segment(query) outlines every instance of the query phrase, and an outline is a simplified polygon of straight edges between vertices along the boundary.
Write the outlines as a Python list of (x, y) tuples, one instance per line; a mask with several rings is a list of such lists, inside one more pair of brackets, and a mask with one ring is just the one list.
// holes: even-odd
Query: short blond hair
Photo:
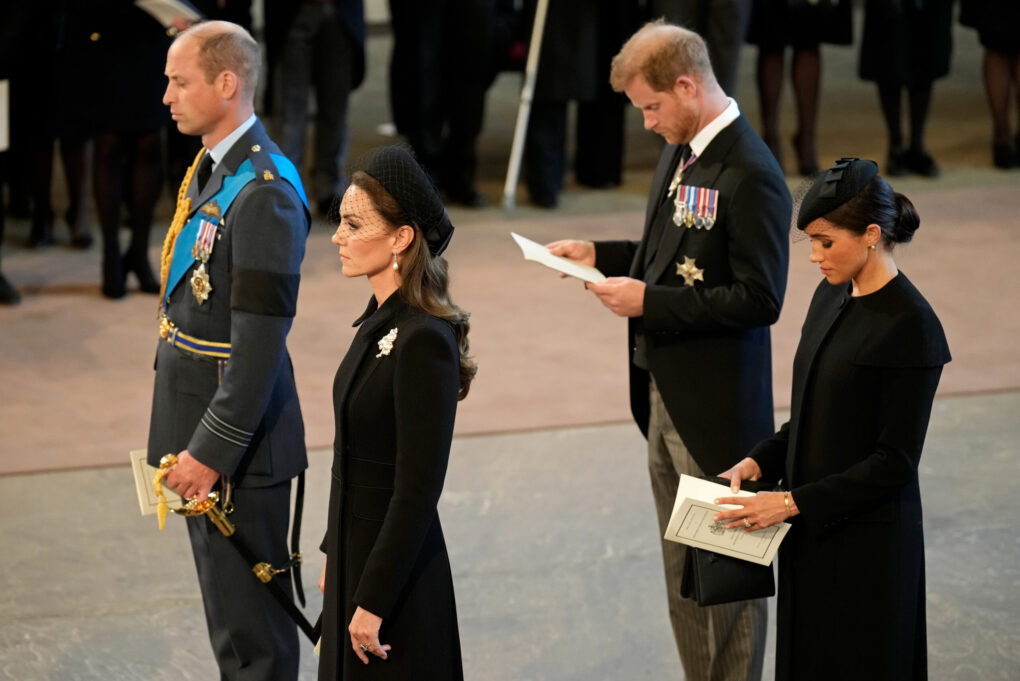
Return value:
[(207, 83), (211, 83), (224, 71), (229, 71), (237, 75), (241, 82), (242, 94), (248, 101), (253, 101), (259, 77), (262, 56), (259, 46), (249, 32), (239, 25), (224, 21), (207, 21), (192, 25), (177, 36), (177, 40), (192, 39), (198, 41), (198, 63), (205, 75)]
[(672, 88), (677, 78), (683, 76), (691, 76), (703, 83), (716, 82), (705, 41), (696, 32), (665, 22), (662, 18), (646, 24), (627, 40), (611, 64), (610, 83), (614, 91), (622, 92), (636, 76), (641, 76), (653, 90), (661, 92)]

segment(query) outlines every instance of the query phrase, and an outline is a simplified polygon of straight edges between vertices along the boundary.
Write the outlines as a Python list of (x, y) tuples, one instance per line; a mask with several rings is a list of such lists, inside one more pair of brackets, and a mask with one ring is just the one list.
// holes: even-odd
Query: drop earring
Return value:
[(392, 268), (395, 272), (399, 272), (399, 265), (398, 263), (396, 254), (394, 253), (393, 257), (393, 261)]

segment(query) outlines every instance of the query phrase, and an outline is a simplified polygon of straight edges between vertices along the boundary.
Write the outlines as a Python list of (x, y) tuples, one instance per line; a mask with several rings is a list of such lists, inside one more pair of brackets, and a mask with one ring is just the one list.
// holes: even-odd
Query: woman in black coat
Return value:
[(994, 166), (1003, 169), (1009, 169), (1020, 164), (1020, 130), (1011, 133), (1010, 115), (1011, 101), (1015, 99), (1020, 103), (1020, 3), (1003, 0), (962, 0), (959, 20), (962, 25), (973, 27), (978, 31), (979, 41), (984, 51), (982, 61), (982, 72), (987, 100), (992, 120), (992, 155)]
[(859, 679), (901, 681), (927, 678), (923, 529), (917, 469), (941, 369), (951, 358), (941, 325), (928, 303), (895, 264), (893, 246), (910, 240), (920, 221), (910, 201), (891, 190), (872, 161), (844, 158), (817, 180), (803, 201), (796, 225), (811, 237), (811, 261), (819, 264), (826, 281), (821, 282), (810, 305), (794, 361), (791, 419), (772, 437), (756, 446), (746, 458), (724, 474), (736, 490), (742, 480), (783, 480), (786, 492), (760, 493), (751, 499), (723, 498), (717, 502), (740, 504), (740, 508), (719, 513), (717, 518), (752, 532), (785, 520), (793, 525), (780, 550), (776, 679)]
[[(941, 172), (924, 144), (924, 134), (929, 112), (934, 81), (949, 73), (952, 44), (953, 0), (865, 0), (865, 15), (859, 65), (860, 78), (876, 83), (881, 108), (887, 129), (889, 145), (886, 174), (896, 176), (912, 173), (934, 178)], [(908, 145), (904, 146), (901, 115), (904, 92), (908, 102), (909, 134)]]
[(790, 72), (797, 112), (797, 131), (793, 138), (799, 173), (808, 177), (818, 171), (816, 144), (816, 127), (821, 86), (821, 43), (848, 45), (852, 42), (851, 0), (817, 0), (810, 2), (787, 0), (754, 0), (746, 41), (758, 45), (756, 75), (762, 119), (762, 137), (782, 167), (783, 163), (782, 145), (779, 137), (779, 108), (784, 77), (785, 47), (791, 47), (792, 57)]
[(344, 276), (367, 276), (374, 294), (365, 313), (354, 323), (360, 327), (338, 370), (334, 385), (336, 433), (327, 531), (321, 547), (327, 555), (319, 585), (324, 594), (319, 679), (463, 679), (451, 569), (437, 510), (448, 461), (457, 403), (466, 394), (477, 367), (467, 356), (468, 315), (453, 304), (448, 295), (446, 262), (440, 257), (454, 230), (433, 185), (407, 150), (395, 146), (377, 150), (363, 171), (355, 172), (340, 208), (341, 222), (332, 240), (338, 245)]

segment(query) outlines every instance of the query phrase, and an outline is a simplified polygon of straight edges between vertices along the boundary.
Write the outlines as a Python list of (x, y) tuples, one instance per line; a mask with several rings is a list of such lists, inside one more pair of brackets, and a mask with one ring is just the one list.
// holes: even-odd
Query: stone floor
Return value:
[[(451, 554), (458, 603), (466, 679), (505, 681), (657, 680), (682, 677), (668, 624), (652, 506), (644, 467), (643, 440), (631, 424), (457, 438), (440, 509)], [(0, 477), (0, 526), (4, 555), (0, 583), (0, 678), (22, 681), (185, 681), (216, 678), (183, 522), (173, 516), (161, 535), (152, 516), (139, 517), (127, 467)], [(937, 399), (920, 472), (926, 514), (929, 659), (933, 681), (1014, 681), (1020, 677), (1020, 549), (1015, 530), (1020, 503), (1017, 495), (1020, 392)], [(312, 620), (322, 603), (313, 583), (321, 563), (315, 547), (325, 523), (329, 454), (318, 450), (311, 455), (303, 547), (310, 557), (305, 573)], [(303, 645), (301, 679), (315, 679), (316, 660), (309, 645)], [(765, 679), (772, 679), (772, 640)]]

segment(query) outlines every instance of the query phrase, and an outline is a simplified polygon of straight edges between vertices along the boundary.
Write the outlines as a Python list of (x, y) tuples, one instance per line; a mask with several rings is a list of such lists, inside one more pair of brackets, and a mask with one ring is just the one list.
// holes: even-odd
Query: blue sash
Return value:
[[(208, 221), (218, 225), (234, 200), (243, 188), (257, 176), (250, 159), (246, 159), (233, 175), (225, 177), (219, 191), (203, 205), (208, 205), (214, 202), (219, 206), (219, 216), (206, 214), (200, 208), (183, 227), (176, 240), (163, 305), (167, 305), (171, 294), (177, 285), (197, 259), (191, 247), (195, 242), (203, 221)], [(307, 198), (297, 169), (286, 157), (276, 154), (270, 154), (282, 178), (288, 181), (295, 189), (306, 208), (308, 207)]]

